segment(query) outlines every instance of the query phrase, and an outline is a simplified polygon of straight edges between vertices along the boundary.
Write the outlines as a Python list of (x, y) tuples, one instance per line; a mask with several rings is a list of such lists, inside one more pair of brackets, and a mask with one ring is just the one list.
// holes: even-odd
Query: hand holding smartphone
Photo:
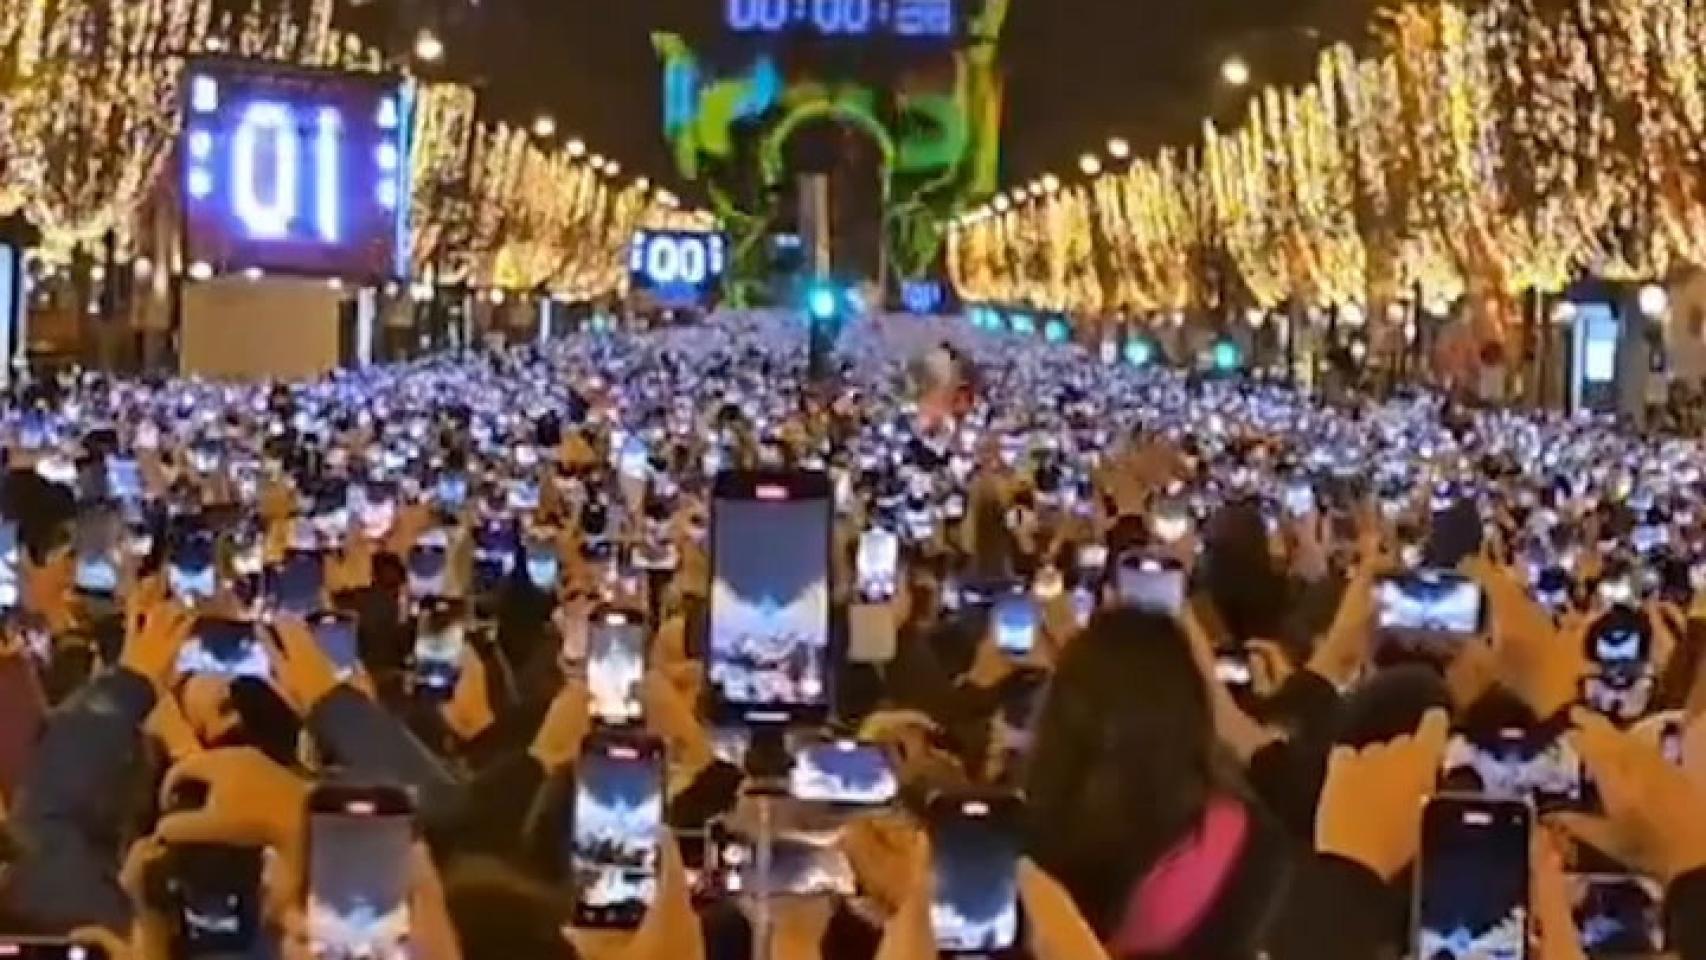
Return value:
[(664, 749), (659, 739), (604, 730), (588, 738), (576, 768), (576, 790), (563, 827), (562, 853), (573, 892), (573, 923), (579, 928), (636, 929), (655, 898), (661, 859), (659, 845), (663, 827)]
[(1447, 794), (1434, 797), (1425, 807), (1415, 891), (1413, 956), (1427, 960), (1479, 957), (1524, 960), (1529, 956), (1530, 926), (1530, 853), (1534, 811), (1526, 802)]
[(949, 957), (1003, 958), (1017, 956), (1021, 950), (1022, 917), (1018, 894), (1019, 825), (1022, 809), (1020, 801), (1010, 794), (957, 794), (940, 796), (931, 802), (928, 815), (931, 844), (934, 894), (930, 909), (931, 926), (939, 954)]
[(306, 917), (309, 937), (317, 960), (409, 960), (411, 953), (410, 865), (415, 838), (414, 807), (407, 793), (400, 788), (319, 785), (309, 797), (309, 860)]

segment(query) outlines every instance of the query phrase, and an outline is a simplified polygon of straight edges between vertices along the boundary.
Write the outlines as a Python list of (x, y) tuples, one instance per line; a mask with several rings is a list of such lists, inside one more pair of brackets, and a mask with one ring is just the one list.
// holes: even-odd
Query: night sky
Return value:
[[(1141, 154), (1163, 144), (1189, 141), (1212, 110), (1229, 119), (1240, 114), (1246, 94), (1231, 94), (1218, 83), (1218, 64), (1233, 51), (1250, 61), (1259, 82), (1307, 80), (1317, 51), (1331, 38), (1362, 40), (1375, 0), (1013, 0), (1003, 50), (1009, 82), (1003, 183), (1023, 182), (1050, 170), (1066, 175), (1081, 152), (1116, 135), (1128, 138)], [(416, 6), (410, 17), (440, 17), (451, 58), (444, 68), (454, 76), (482, 78), (490, 111), (524, 122), (542, 109), (556, 116), (562, 136), (577, 135), (630, 170), (675, 183), (659, 127), (661, 72), (649, 44), (650, 30), (674, 27), (694, 38), (711, 38), (720, 22), (725, 0), (478, 0), (370, 0), (352, 15), (370, 36), (402, 3)]]

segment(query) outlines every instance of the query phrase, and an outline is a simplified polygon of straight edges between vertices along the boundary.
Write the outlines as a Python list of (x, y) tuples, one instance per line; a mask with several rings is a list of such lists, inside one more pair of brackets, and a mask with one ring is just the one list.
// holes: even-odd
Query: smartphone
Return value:
[(1175, 561), (1127, 554), (1120, 558), (1115, 573), (1115, 589), (1120, 603), (1137, 609), (1176, 617), (1183, 608), (1186, 597), (1186, 581), (1184, 569)]
[(638, 927), (655, 896), (660, 856), (659, 845), (663, 821), (665, 757), (662, 742), (656, 738), (602, 730), (588, 738), (577, 765), (575, 794), (564, 834), (564, 852), (573, 886), (573, 924), (582, 928), (631, 929)]
[(1313, 488), (1307, 482), (1293, 482), (1284, 487), (1283, 503), (1286, 513), (1293, 517), (1303, 517), (1315, 514), (1319, 508)]
[(639, 721), (644, 716), (641, 695), (646, 665), (646, 625), (640, 615), (614, 608), (606, 608), (593, 613), (587, 627), (587, 679), (593, 717), (603, 723), (620, 725)]
[(829, 591), (833, 516), (831, 487), (826, 474), (800, 472), (723, 473), (714, 481), (711, 517), (712, 585), (709, 608), (708, 678), (718, 719), (754, 723), (821, 723), (830, 714), (832, 664)]
[(78, 552), (74, 569), (74, 587), (80, 593), (90, 596), (111, 599), (117, 595), (119, 584), (119, 566), (115, 550), (101, 550), (86, 553)]
[(407, 562), (408, 586), (410, 597), (417, 600), (429, 597), (445, 596), (445, 582), (448, 565), (448, 548), (441, 539), (437, 543), (420, 542), (410, 550)]
[(931, 926), (939, 954), (954, 957), (1001, 958), (1020, 956), (1022, 917), (1018, 899), (1017, 870), (1020, 847), (1021, 802), (1011, 794), (948, 794), (932, 799), (927, 816), (932, 851), (934, 890), (930, 911)]
[(306, 921), (314, 956), (331, 960), (407, 960), (411, 955), (410, 866), (416, 834), (413, 802), (403, 788), (320, 784), (310, 793), (308, 819), (309, 854)]
[(856, 572), (860, 602), (870, 604), (887, 603), (893, 599), (897, 586), (900, 540), (894, 533), (880, 527), (871, 527), (860, 536), (856, 557)]
[(215, 617), (202, 617), (197, 620), (189, 640), (180, 648), (176, 665), (177, 673), (232, 677), (249, 677), (264, 679), (271, 677), (271, 665), (264, 645), (258, 641), (255, 622)]
[(1380, 577), (1375, 586), (1376, 623), (1383, 645), (1449, 658), (1466, 642), (1478, 635), (1485, 623), (1486, 604), (1484, 591), (1477, 582), (1451, 570), (1423, 569), (1408, 573)]
[(428, 699), (447, 700), (452, 696), (460, 678), (461, 660), (466, 644), (466, 626), (458, 604), (450, 603), (428, 604), (417, 619), (415, 642), (412, 655), (414, 687), (416, 693)]
[(1568, 877), (1574, 921), (1588, 956), (1597, 958), (1640, 957), (1662, 955), (1666, 949), (1662, 905), (1662, 889), (1651, 881), (1627, 874), (1573, 874)]
[(324, 588), (324, 557), (319, 551), (292, 549), (287, 551), (274, 573), (271, 586), (272, 601), (278, 611), (291, 614), (306, 615), (320, 609)]
[(790, 772), (790, 795), (798, 801), (860, 807), (880, 807), (892, 804), (898, 795), (899, 783), (889, 756), (881, 746), (849, 739), (840, 739), (809, 744), (796, 752), (794, 765)]
[(848, 857), (834, 844), (819, 843), (800, 836), (779, 836), (772, 840), (768, 882), (756, 870), (756, 848), (747, 838), (724, 835), (714, 844), (714, 871), (718, 876), (717, 889), (731, 896), (815, 897), (820, 896), (851, 897), (857, 894), (857, 882)]
[(0, 960), (110, 960), (106, 948), (93, 943), (76, 942), (69, 939), (21, 937), (0, 935)]
[(136, 459), (108, 456), (105, 460), (107, 491), (113, 499), (123, 502), (135, 502), (141, 498), (143, 485), (139, 467)]
[(1094, 543), (1079, 546), (1076, 556), (1076, 563), (1080, 573), (1095, 576), (1099, 575), (1105, 568), (1108, 556), (1108, 549), (1104, 544)]
[(1171, 504), (1157, 507), (1150, 519), (1150, 528), (1156, 539), (1165, 544), (1175, 544), (1188, 535), (1191, 529), (1191, 523), (1188, 511), (1182, 504)]
[(166, 849), (166, 889), (173, 912), (174, 956), (193, 958), (247, 953), (255, 943), (261, 924), (261, 888), (263, 861), (261, 849), (215, 844), (175, 844)]
[(996, 598), (992, 606), (992, 623), (996, 647), (1008, 656), (1019, 657), (1028, 656), (1034, 648), (1038, 621), (1037, 599), (1029, 592), (1017, 588)]
[(1525, 802), (1444, 793), (1431, 799), (1424, 810), (1420, 853), (1414, 891), (1414, 956), (1421, 958), (1456, 957), (1495, 957), (1504, 960), (1525, 960), (1529, 956), (1530, 898), (1530, 845), (1534, 817), (1532, 808)]
[(185, 537), (173, 547), (167, 563), (167, 578), (169, 591), (179, 603), (189, 607), (216, 596), (218, 586), (215, 565), (215, 550), (212, 535), (205, 531), (197, 531)]
[(1449, 740), (1443, 766), (1444, 781), (1451, 789), (1474, 792), (1496, 799), (1524, 801), (1544, 812), (1581, 809), (1589, 799), (1584, 763), (1566, 738), (1555, 729), (1533, 729), (1510, 727), (1472, 737), (1459, 734)]
[(334, 666), (342, 679), (354, 674), (360, 665), (358, 638), (358, 624), (355, 616), (339, 611), (321, 611), (308, 616), (307, 622), (316, 640), (317, 644)]
[(20, 600), (18, 524), (15, 520), (0, 521), (0, 610), (10, 610), (19, 606)]

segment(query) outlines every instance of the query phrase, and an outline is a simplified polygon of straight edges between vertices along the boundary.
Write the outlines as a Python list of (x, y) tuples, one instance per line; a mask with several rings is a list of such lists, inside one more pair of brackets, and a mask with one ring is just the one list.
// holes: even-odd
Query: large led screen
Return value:
[(184, 89), (184, 138), (181, 152), (188, 259), (224, 271), (254, 268), (298, 275), (362, 278), (398, 277), (407, 261), (410, 106), (408, 88), (392, 76), (308, 70), (210, 59), (192, 62)]
[(721, 233), (660, 230), (641, 230), (636, 233), (631, 243), (629, 264), (633, 290), (649, 295), (658, 302), (671, 305), (703, 305), (713, 299), (720, 286), (725, 269), (725, 238)]

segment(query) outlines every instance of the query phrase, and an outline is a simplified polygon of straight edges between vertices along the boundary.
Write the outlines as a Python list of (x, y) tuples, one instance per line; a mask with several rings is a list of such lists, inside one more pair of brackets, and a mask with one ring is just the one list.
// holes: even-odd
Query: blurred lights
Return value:
[(1127, 160), (1131, 155), (1131, 145), (1126, 139), (1117, 137), (1109, 140), (1107, 146), (1107, 152), (1110, 157), (1116, 160)]
[(532, 131), (535, 136), (541, 139), (549, 139), (555, 136), (557, 132), (557, 125), (555, 119), (549, 115), (541, 114), (535, 118), (532, 124)]
[(428, 29), (422, 29), (415, 38), (414, 51), (416, 58), (427, 63), (436, 63), (443, 59), (445, 50), (442, 40), (432, 31)]
[(1249, 84), (1252, 78), (1252, 73), (1249, 65), (1242, 57), (1235, 56), (1227, 58), (1222, 64), (1220, 71), (1222, 80), (1227, 84), (1234, 87), (1243, 87)]
[(1102, 172), (1103, 166), (1101, 160), (1093, 154), (1086, 153), (1079, 160), (1079, 168), (1084, 175), (1093, 177), (1098, 175)]
[(1649, 318), (1656, 318), (1662, 316), (1668, 309), (1670, 304), (1668, 292), (1663, 286), (1656, 284), (1647, 284), (1640, 289), (1638, 296), (1638, 305), (1643, 315)]

